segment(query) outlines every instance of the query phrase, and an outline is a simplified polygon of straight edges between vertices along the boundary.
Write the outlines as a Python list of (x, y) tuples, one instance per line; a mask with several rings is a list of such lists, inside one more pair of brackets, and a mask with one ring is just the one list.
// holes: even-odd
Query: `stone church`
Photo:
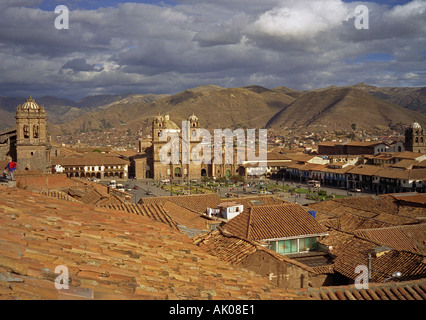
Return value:
[(50, 138), (48, 138), (46, 112), (44, 106), (39, 106), (30, 96), (25, 103), (17, 106), (16, 117), (16, 129), (5, 132), (0, 134), (0, 160), (4, 162), (12, 160), (17, 163), (17, 171), (26, 171), (51, 172), (50, 153), (51, 149)]
[(426, 131), (421, 127), (419, 123), (415, 121), (406, 129), (405, 134), (405, 142), (404, 146), (406, 151), (409, 151), (419, 153), (426, 153)]
[[(204, 176), (225, 177), (229, 177), (233, 175), (245, 175), (245, 168), (237, 163), (237, 153), (235, 148), (233, 151), (233, 159), (232, 164), (225, 164), (225, 151), (222, 155), (223, 157), (221, 165), (214, 162), (212, 149), (211, 153), (212, 157), (210, 163), (195, 163), (192, 161), (186, 163), (182, 161), (183, 157), (187, 153), (191, 154), (194, 147), (200, 143), (200, 140), (195, 139), (190, 141), (189, 146), (189, 150), (182, 149), (182, 130), (175, 122), (171, 120), (169, 115), (157, 115), (152, 122), (152, 132), (151, 137), (139, 140), (139, 155), (135, 156), (131, 159), (134, 170), (135, 177), (139, 179), (152, 178), (156, 180), (175, 179), (198, 179)], [(174, 133), (179, 135), (179, 159), (178, 163), (163, 164), (161, 157), (160, 149), (169, 142), (161, 140), (161, 136), (166, 132), (170, 134)], [(189, 123), (190, 134), (193, 134), (195, 130), (200, 128), (199, 118), (192, 114), (187, 120)]]

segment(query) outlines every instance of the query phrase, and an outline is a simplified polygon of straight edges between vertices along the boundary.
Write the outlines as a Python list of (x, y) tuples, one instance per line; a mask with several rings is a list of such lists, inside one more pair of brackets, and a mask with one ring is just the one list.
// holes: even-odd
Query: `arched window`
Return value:
[(23, 128), (23, 132), (24, 138), (29, 138), (29, 127), (28, 125), (24, 125)]
[(33, 128), (33, 136), (34, 138), (38, 138), (39, 136), (39, 127), (36, 125), (34, 125)]

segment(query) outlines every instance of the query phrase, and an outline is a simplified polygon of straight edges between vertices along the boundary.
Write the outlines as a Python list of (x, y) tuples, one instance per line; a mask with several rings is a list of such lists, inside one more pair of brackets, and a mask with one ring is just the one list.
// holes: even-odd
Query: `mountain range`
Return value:
[[(45, 106), (48, 116), (50, 135), (69, 134), (80, 132), (100, 131), (120, 126), (127, 126), (128, 128), (149, 130), (152, 119), (157, 114), (169, 114), (171, 119), (179, 125), (193, 113), (199, 118), (201, 126), (206, 129), (223, 128), (269, 128), (279, 130), (285, 128), (304, 127), (314, 130), (335, 129), (350, 130), (354, 122), (359, 129), (386, 129), (409, 124), (415, 120), (423, 126), (426, 124), (426, 87), (413, 88), (409, 87), (376, 87), (362, 83), (343, 87), (334, 86), (304, 91), (300, 91), (285, 87), (278, 87), (271, 89), (255, 85), (236, 88), (224, 88), (214, 85), (207, 85), (185, 90), (173, 95), (159, 94), (127, 94), (90, 96), (77, 101), (49, 96), (36, 98), (37, 103)], [(0, 130), (3, 131), (14, 127), (15, 123), (14, 117), (17, 105), (25, 102), (26, 98), (14, 97), (0, 97)]]

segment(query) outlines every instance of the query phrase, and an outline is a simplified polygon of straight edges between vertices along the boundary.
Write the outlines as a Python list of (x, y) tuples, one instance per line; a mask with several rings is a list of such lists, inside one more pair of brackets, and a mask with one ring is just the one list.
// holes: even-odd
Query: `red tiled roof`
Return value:
[[(398, 271), (402, 273), (400, 280), (409, 280), (422, 278), (426, 278), (426, 264), (423, 262), (424, 256), (406, 251), (397, 251), (391, 249), (372, 258), (372, 278), (371, 282), (382, 282), (394, 273)], [(380, 244), (353, 236), (332, 249), (331, 253), (337, 257), (334, 260), (334, 270), (351, 279), (355, 280), (359, 274), (355, 272), (357, 266), (362, 265), (368, 266), (368, 253), (372, 253)]]
[[(0, 299), (60, 299), (64, 298), (127, 299), (294, 299), (296, 295), (285, 292), (254, 273), (226, 263), (210, 255), (192, 243), (188, 237), (164, 224), (139, 215), (54, 198), (19, 189), (0, 187)], [(69, 271), (70, 289), (58, 291), (53, 284), (56, 277), (55, 268), (60, 265), (66, 266)]]
[(426, 300), (426, 279), (400, 282), (374, 283), (370, 283), (367, 289), (357, 289), (354, 285), (325, 287), (317, 288), (297, 289), (291, 292), (293, 292), (303, 296), (318, 300)]
[(193, 238), (195, 244), (203, 248), (212, 255), (216, 256), (225, 261), (234, 264), (239, 264), (250, 255), (258, 251), (265, 252), (274, 257), (277, 261), (292, 264), (315, 274), (319, 274), (323, 272), (317, 272), (315, 269), (288, 257), (277, 253), (254, 242), (234, 235), (221, 228), (219, 228), (209, 233), (201, 235)]
[(225, 224), (223, 228), (227, 231), (237, 236), (243, 237), (250, 240), (256, 240), (280, 238), (326, 233), (326, 229), (322, 226), (305, 210), (299, 204), (284, 204), (282, 205), (256, 206), (249, 208)]
[(392, 248), (396, 250), (402, 250), (425, 255), (426, 253), (426, 223), (421, 224), (399, 226), (374, 229), (362, 229), (354, 231), (356, 236), (367, 239)]
[(205, 213), (207, 208), (217, 208), (217, 205), (222, 202), (219, 196), (215, 193), (211, 194), (188, 195), (174, 196), (148, 197), (140, 199), (139, 204), (163, 204), (169, 201), (187, 209), (197, 212), (202, 214)]

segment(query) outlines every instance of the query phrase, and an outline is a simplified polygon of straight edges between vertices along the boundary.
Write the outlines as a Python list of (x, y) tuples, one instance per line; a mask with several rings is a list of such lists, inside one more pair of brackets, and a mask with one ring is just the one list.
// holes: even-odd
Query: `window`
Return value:
[(272, 250), (281, 254), (285, 254), (290, 253), (297, 252), (297, 239), (292, 239), (290, 240), (285, 240), (275, 241), (271, 243), (271, 248)]
[(311, 251), (316, 249), (316, 237), (311, 237), (307, 238), (295, 239), (286, 240), (270, 241), (270, 249), (280, 254), (286, 254)]
[(39, 136), (39, 127), (36, 125), (34, 125), (33, 128), (33, 136), (34, 138), (38, 138)]
[(316, 237), (313, 237), (309, 238), (305, 238), (299, 239), (299, 252), (308, 251), (312, 250), (316, 244)]
[(28, 125), (24, 125), (23, 128), (24, 139), (25, 138), (29, 138), (29, 127)]

